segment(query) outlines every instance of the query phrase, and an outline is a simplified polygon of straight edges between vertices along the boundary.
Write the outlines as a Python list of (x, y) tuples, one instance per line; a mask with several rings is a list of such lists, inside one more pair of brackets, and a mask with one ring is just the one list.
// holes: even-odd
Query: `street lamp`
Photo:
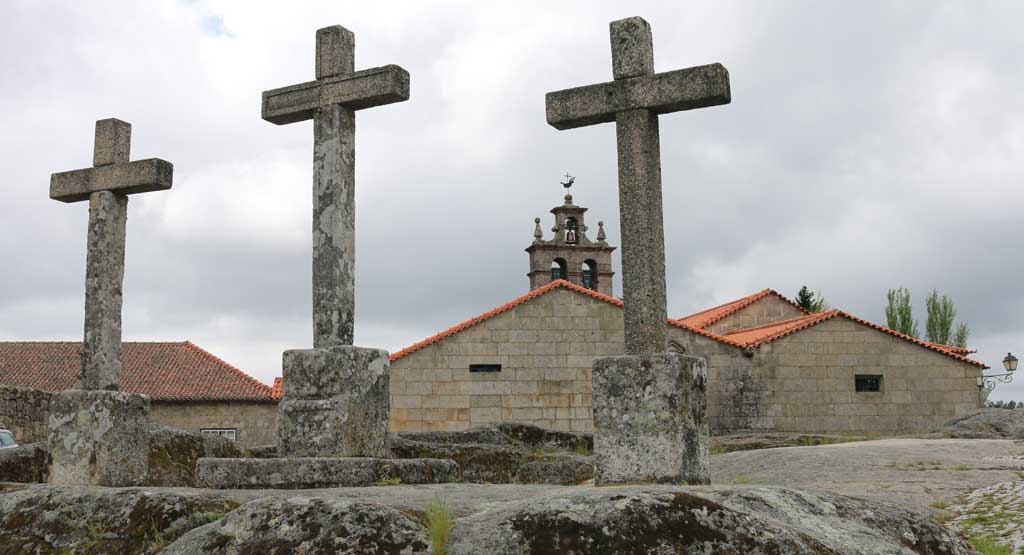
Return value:
[(1010, 383), (1013, 378), (1013, 373), (1017, 370), (1018, 359), (1009, 352), (1007, 355), (1002, 361), (1004, 368), (1006, 372), (1002, 374), (993, 374), (987, 375), (983, 374), (977, 378), (977, 384), (979, 388), (984, 388), (991, 392), (995, 387), (997, 382), (1002, 383)]

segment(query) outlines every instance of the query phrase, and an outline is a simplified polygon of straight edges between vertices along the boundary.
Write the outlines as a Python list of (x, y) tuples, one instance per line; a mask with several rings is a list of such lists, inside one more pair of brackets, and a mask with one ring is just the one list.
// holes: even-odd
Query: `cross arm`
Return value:
[(164, 160), (154, 158), (119, 164), (115, 164), (51, 174), (50, 198), (68, 203), (87, 200), (92, 192), (108, 190), (124, 195), (171, 189), (174, 165)]
[(409, 73), (398, 65), (388, 65), (382, 67), (358, 71), (264, 92), (262, 99), (262, 119), (280, 125), (311, 119), (319, 108), (335, 104), (341, 104), (353, 110), (358, 110), (408, 100), (410, 83)]
[(618, 80), (604, 83), (548, 93), (546, 97), (546, 114), (548, 123), (558, 129), (562, 130), (614, 121), (617, 112), (635, 109), (647, 109), (660, 114), (726, 104), (731, 101), (729, 74), (725, 67), (718, 63), (679, 70)]

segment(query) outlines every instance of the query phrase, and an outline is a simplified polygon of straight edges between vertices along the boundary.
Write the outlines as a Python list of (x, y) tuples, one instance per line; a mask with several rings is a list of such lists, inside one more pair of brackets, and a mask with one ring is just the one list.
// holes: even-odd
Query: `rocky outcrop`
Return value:
[(593, 446), (592, 434), (560, 432), (520, 423), (501, 423), (496, 425), (452, 432), (404, 432), (392, 435), (389, 446), (393, 457), (405, 459), (421, 457), (451, 459), (458, 463), (464, 481), (483, 483), (528, 483), (573, 484), (593, 478), (593, 465), (589, 455)]
[(223, 489), (299, 489), (370, 486), (393, 484), (430, 484), (457, 481), (459, 470), (458, 466), (453, 460), (424, 458), (405, 460), (362, 457), (338, 458), (310, 457), (306, 458), (281, 458), (267, 459), (245, 458), (204, 458), (197, 463), (197, 482), (200, 487)]
[(0, 482), (22, 482), (33, 483), (44, 482), (47, 476), (46, 469), (47, 452), (45, 443), (32, 443), (10, 448), (0, 449)]
[(973, 439), (1024, 439), (1024, 409), (1015, 409), (985, 408), (954, 418), (945, 423), (942, 432), (947, 437)]
[[(150, 428), (147, 459), (148, 469), (144, 485), (151, 486), (184, 487), (196, 485), (196, 463), (199, 458), (210, 457), (231, 458), (245, 456), (244, 452), (234, 443), (224, 438), (203, 435), (196, 432), (177, 429), (153, 424)], [(0, 481), (36, 483), (47, 482), (47, 443), (41, 443), (23, 445), (16, 448), (0, 450)]]
[(394, 508), (369, 503), (301, 497), (292, 497), (285, 499), (265, 499), (248, 503), (218, 522), (192, 530), (164, 551), (165, 555), (285, 553), (357, 555), (427, 555), (432, 553), (426, 529)]
[(78, 553), (101, 554), (155, 554), (189, 530), (220, 518), (237, 507), (238, 502), (206, 493), (162, 493), (133, 488), (122, 489), (66, 486), (37, 486), (0, 495), (0, 555), (50, 555)]
[(444, 497), (456, 518), (448, 546), (448, 555), (613, 554), (875, 555), (879, 554), (966, 555), (972, 552), (957, 536), (926, 516), (888, 505), (830, 494), (773, 487), (723, 487), (621, 486), (609, 487), (505, 486), (454, 484), (428, 492), (421, 487), (336, 489), (307, 494), (286, 491), (266, 492), (39, 486), (0, 493), (0, 555), (113, 554), (217, 555), (264, 554), (432, 554), (422, 510), (438, 496)]
[(814, 493), (776, 488), (731, 489), (697, 488), (680, 491), (607, 491), (603, 488), (585, 494), (511, 503), (459, 520), (448, 555), (487, 553), (491, 555), (521, 555), (547, 553), (571, 553), (597, 555), (636, 553), (808, 554), (883, 554), (966, 555), (972, 552), (962, 541), (939, 524), (906, 510), (826, 493)]
[(243, 456), (243, 452), (234, 442), (222, 437), (213, 436), (157, 425), (151, 426), (148, 462), (148, 474), (145, 482), (146, 486), (196, 486), (196, 462), (199, 458), (208, 457), (230, 458)]

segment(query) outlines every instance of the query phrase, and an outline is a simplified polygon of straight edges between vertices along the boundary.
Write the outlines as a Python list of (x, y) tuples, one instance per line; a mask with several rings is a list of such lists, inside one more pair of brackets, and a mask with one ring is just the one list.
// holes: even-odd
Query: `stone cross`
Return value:
[(317, 30), (315, 74), (317, 80), (264, 92), (262, 100), (262, 118), (279, 125), (312, 119), (314, 123), (313, 228), (313, 302), (314, 348), (347, 345), (353, 342), (354, 287), (355, 273), (354, 143), (356, 110), (404, 101), (409, 98), (409, 73), (400, 67), (391, 65), (354, 72), (354, 34), (340, 25)]
[(170, 189), (172, 185), (173, 167), (171, 163), (156, 158), (129, 162), (131, 124), (115, 119), (104, 119), (96, 122), (93, 167), (52, 174), (50, 185), (50, 198), (64, 202), (89, 201), (88, 246), (86, 270), (84, 339), (79, 387), (86, 390), (119, 390), (122, 372), (121, 347), (121, 314), (128, 195)]
[(665, 352), (667, 320), (662, 196), (658, 118), (660, 114), (726, 104), (731, 100), (729, 73), (720, 63), (661, 73), (654, 73), (652, 34), (649, 24), (640, 16), (611, 22), (610, 27), (613, 73), (614, 81), (548, 93), (546, 97), (547, 123), (561, 130), (615, 121), (616, 125), (624, 300), (625, 345), (627, 354), (650, 354)]

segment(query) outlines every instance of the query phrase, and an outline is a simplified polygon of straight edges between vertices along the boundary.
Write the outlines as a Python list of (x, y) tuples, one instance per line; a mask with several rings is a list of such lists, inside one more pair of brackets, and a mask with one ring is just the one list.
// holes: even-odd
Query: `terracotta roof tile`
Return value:
[(272, 389), (272, 397), (276, 400), (282, 399), (283, 395), (283, 377), (276, 377)]
[(786, 297), (771, 289), (765, 289), (757, 293), (675, 320), (680, 323), (686, 324), (692, 327), (704, 329), (713, 324), (767, 296), (773, 295), (790, 304), (802, 312), (807, 313), (807, 311)]
[(791, 334), (811, 327), (827, 320), (837, 317), (842, 317), (847, 319), (940, 353), (960, 361), (984, 368), (989, 368), (982, 363), (966, 357), (958, 348), (940, 345), (917, 339), (836, 309), (832, 309), (821, 313), (809, 315), (725, 334), (724, 338), (755, 348)]
[[(191, 342), (125, 342), (122, 346), (124, 369), (122, 391), (146, 394), (154, 400), (171, 401), (273, 401), (272, 388), (262, 383)], [(60, 391), (72, 388), (76, 384), (80, 370), (80, 342), (0, 342), (0, 383), (51, 391)]]

